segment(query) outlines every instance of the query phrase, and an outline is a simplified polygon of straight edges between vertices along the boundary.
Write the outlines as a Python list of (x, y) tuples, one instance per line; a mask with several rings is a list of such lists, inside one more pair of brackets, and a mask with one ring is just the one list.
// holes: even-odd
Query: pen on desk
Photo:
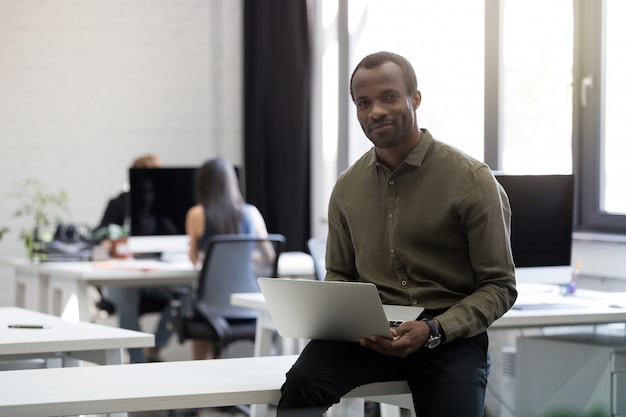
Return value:
[(579, 272), (582, 265), (582, 260), (579, 260), (576, 264), (574, 269), (573, 269), (570, 281), (567, 287), (567, 294), (574, 294), (576, 290), (576, 283)]
[(43, 329), (48, 327), (47, 325), (43, 324), (12, 324), (8, 325), (9, 328), (22, 329)]

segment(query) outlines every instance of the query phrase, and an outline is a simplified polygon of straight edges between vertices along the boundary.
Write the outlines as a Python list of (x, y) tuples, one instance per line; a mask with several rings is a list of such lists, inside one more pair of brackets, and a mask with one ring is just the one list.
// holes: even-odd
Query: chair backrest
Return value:
[(324, 237), (313, 237), (309, 239), (307, 243), (309, 251), (311, 255), (313, 260), (315, 273), (318, 280), (324, 280), (326, 273), (325, 261), (326, 253), (326, 245), (327, 239), (324, 235)]
[[(240, 292), (260, 292), (257, 282), (258, 277), (277, 277), (278, 258), (283, 249), (286, 240), (284, 236), (279, 234), (271, 234), (264, 238), (243, 234), (213, 235), (207, 242), (205, 249), (205, 256), (199, 278), (195, 301), (196, 307), (207, 317), (213, 315), (228, 318), (253, 318), (257, 316), (257, 310), (232, 306), (230, 302), (230, 294)], [(268, 255), (268, 248), (273, 249), (273, 254)]]

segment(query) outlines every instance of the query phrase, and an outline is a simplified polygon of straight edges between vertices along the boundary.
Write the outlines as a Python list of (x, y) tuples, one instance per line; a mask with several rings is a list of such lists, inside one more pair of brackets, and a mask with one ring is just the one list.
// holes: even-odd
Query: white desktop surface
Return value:
[(97, 262), (53, 262), (33, 263), (26, 259), (9, 259), (2, 262), (6, 265), (13, 268), (16, 284), (15, 305), (62, 317), (69, 321), (90, 321), (92, 301), (89, 294), (89, 286), (111, 285), (132, 286), (183, 286), (193, 284), (197, 277), (197, 272), (189, 262), (172, 263), (146, 260), (113, 260)]
[[(223, 406), (237, 404), (246, 404), (254, 392), (258, 402), (276, 402), (279, 398), (279, 386), (296, 358), (285, 356), (270, 358), (260, 364), (247, 358), (193, 361), (178, 361), (153, 364), (137, 364), (117, 366), (54, 369), (46, 370), (47, 378), (32, 379), (32, 374), (37, 375), (39, 370), (8, 371), (0, 372), (0, 386), (11, 386), (10, 396), (0, 396), (0, 416), (56, 416), (71, 413), (100, 414), (104, 412), (124, 412), (162, 410), (170, 410), (183, 408)], [(51, 378), (61, 382), (53, 387), (50, 383)], [(129, 385), (134, 393), (129, 396)]]
[[(87, 287), (108, 285), (123, 286), (186, 286), (195, 284), (199, 271), (188, 260), (173, 262), (163, 262), (155, 260), (111, 260), (96, 262), (53, 262), (33, 263), (23, 258), (0, 259), (0, 262), (14, 270), (16, 285), (15, 305), (63, 317), (71, 321), (89, 321), (91, 317), (90, 300)], [(284, 277), (315, 277), (312, 257), (304, 252), (284, 252), (279, 256), (278, 267), (278, 275)]]
[[(502, 317), (494, 322), (489, 329), (510, 329), (515, 328), (617, 323), (626, 322), (626, 293), (610, 293), (587, 290), (578, 290), (575, 295), (564, 296), (560, 295), (559, 287), (546, 285), (522, 285), (518, 287), (519, 295), (516, 305), (521, 302), (528, 304), (534, 303), (537, 307), (519, 310), (514, 308), (510, 310)], [(236, 293), (231, 296), (231, 303), (237, 306), (258, 309), (261, 313), (261, 320), (257, 321), (257, 326), (265, 326), (269, 329), (275, 330), (262, 293)], [(269, 345), (264, 345), (264, 339), (261, 339), (258, 354), (268, 354)], [(547, 304), (545, 308), (540, 307), (543, 303)], [(558, 303), (558, 308), (551, 306)], [(258, 327), (256, 332), (263, 332)]]
[(193, 267), (189, 261), (172, 263), (153, 260), (137, 260), (133, 259), (123, 260), (116, 259), (92, 262), (49, 262), (35, 263), (23, 258), (13, 258), (4, 261), (3, 263), (14, 268), (21, 273), (43, 274), (51, 276), (60, 276), (88, 281), (94, 285), (125, 285), (132, 286), (136, 285), (153, 284), (162, 280), (169, 284), (174, 271), (177, 275), (176, 282), (188, 283), (193, 281), (197, 275), (197, 271)]
[[(4, 361), (37, 358), (57, 357), (65, 356), (80, 360), (86, 360), (100, 364), (124, 364), (123, 348), (138, 348), (154, 346), (154, 335), (151, 334), (84, 322), (70, 323), (58, 317), (16, 307), (0, 307), (0, 360)], [(44, 325), (43, 329), (13, 328), (8, 327), (15, 324), (31, 324)]]

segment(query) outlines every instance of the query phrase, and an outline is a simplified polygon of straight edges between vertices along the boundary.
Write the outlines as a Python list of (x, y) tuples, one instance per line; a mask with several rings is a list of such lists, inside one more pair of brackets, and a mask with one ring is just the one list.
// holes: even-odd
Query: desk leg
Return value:
[(118, 349), (111, 349), (106, 351), (105, 354), (105, 361), (106, 365), (115, 364), (124, 364), (124, 349), (120, 348)]
[(16, 270), (14, 275), (15, 279), (15, 306), (45, 313), (47, 312), (47, 298), (49, 277), (45, 274), (39, 274)]
[(364, 417), (364, 398), (350, 398), (348, 399), (344, 398), (337, 404), (331, 407), (326, 413), (326, 417)]
[(45, 359), (45, 367), (48, 368), (60, 368), (64, 366), (64, 358), (62, 357), (50, 357)]
[(273, 342), (273, 338), (275, 327), (269, 311), (260, 311), (257, 320), (255, 333), (254, 356), (270, 356), (272, 352)]
[[(256, 328), (254, 350), (254, 356), (270, 356), (272, 353), (273, 341), (273, 337), (275, 329), (274, 323), (269, 311), (260, 311), (257, 319)], [(266, 417), (268, 413), (268, 404), (252, 404), (250, 407), (250, 417)]]
[(49, 313), (61, 317), (70, 322), (85, 321), (90, 321), (91, 317), (87, 285), (84, 281), (77, 278), (57, 275), (51, 275), (49, 281), (47, 298), (48, 298)]

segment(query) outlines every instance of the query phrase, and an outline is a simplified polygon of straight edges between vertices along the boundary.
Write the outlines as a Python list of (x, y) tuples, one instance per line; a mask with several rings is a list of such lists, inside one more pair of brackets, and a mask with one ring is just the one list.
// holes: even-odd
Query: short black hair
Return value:
[(407, 59), (400, 55), (391, 52), (381, 51), (366, 56), (356, 66), (351, 76), (350, 83), (350, 94), (354, 102), (354, 97), (352, 89), (352, 85), (354, 76), (357, 71), (362, 68), (367, 69), (373, 69), (387, 62), (392, 62), (399, 65), (404, 75), (405, 83), (407, 87), (407, 94), (412, 95), (417, 89), (417, 78), (412, 65)]

